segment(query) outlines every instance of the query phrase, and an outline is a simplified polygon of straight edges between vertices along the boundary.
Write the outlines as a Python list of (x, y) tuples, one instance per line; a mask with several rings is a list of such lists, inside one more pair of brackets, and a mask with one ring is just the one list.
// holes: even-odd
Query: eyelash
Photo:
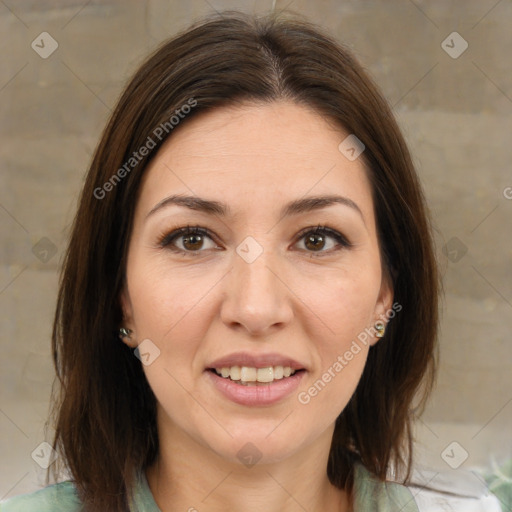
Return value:
[[(203, 228), (199, 226), (190, 226), (186, 226), (162, 235), (159, 240), (158, 245), (163, 248), (168, 248), (174, 252), (179, 253), (185, 256), (199, 256), (202, 251), (185, 251), (172, 245), (174, 241), (182, 236), (191, 235), (198, 235), (207, 237), (215, 242), (215, 237), (207, 228)], [(318, 225), (315, 227), (309, 227), (304, 229), (298, 233), (296, 243), (302, 239), (308, 234), (329, 236), (338, 242), (338, 247), (332, 249), (327, 251), (305, 251), (311, 253), (311, 257), (320, 257), (342, 248), (349, 248), (353, 246), (341, 233), (325, 225)]]

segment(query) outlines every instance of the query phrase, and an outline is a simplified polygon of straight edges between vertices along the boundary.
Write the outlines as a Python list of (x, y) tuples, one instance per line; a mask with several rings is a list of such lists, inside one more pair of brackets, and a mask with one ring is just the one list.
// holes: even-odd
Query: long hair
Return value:
[[(160, 46), (138, 69), (121, 96), (102, 135), (85, 180), (64, 261), (53, 329), (52, 347), (57, 376), (53, 401), (54, 441), (88, 511), (124, 512), (134, 485), (134, 474), (154, 462), (159, 446), (156, 424), (156, 400), (138, 360), (116, 334), (122, 319), (119, 295), (124, 282), (127, 250), (140, 184), (146, 168), (164, 141), (201, 112), (244, 101), (272, 102), (284, 99), (312, 108), (331, 122), (360, 139), (365, 146), (363, 160), (371, 183), (382, 261), (393, 282), (394, 300), (403, 308), (390, 323), (385, 338), (372, 348), (356, 391), (336, 423), (326, 472), (334, 486), (349, 489), (355, 459), (382, 480), (392, 465), (410, 467), (412, 452), (411, 424), (414, 406), (425, 403), (435, 375), (439, 284), (429, 217), (421, 186), (402, 135), (388, 105), (366, 72), (345, 47), (306, 21), (280, 16), (253, 17), (226, 11), (221, 16), (203, 20)], [(139, 148), (148, 145), (152, 148), (143, 155)]]

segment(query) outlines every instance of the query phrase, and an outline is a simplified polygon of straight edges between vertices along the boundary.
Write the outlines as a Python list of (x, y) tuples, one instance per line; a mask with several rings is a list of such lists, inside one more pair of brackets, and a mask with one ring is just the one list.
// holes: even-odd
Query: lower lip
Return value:
[(236, 383), (228, 378), (224, 378), (211, 371), (206, 371), (209, 377), (218, 390), (226, 397), (232, 401), (241, 405), (252, 406), (258, 406), (271, 405), (276, 403), (293, 393), (299, 385), (305, 371), (299, 371), (289, 377), (274, 381), (271, 383), (263, 385), (244, 385)]

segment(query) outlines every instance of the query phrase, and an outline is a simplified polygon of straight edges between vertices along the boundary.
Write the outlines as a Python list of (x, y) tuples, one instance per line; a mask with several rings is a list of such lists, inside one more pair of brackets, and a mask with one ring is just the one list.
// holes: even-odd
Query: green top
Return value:
[[(395, 512), (399, 510), (403, 512), (419, 512), (413, 496), (407, 487), (396, 483), (377, 481), (361, 464), (357, 464), (355, 473), (354, 486), (354, 512)], [(0, 504), (0, 512), (79, 512), (81, 508), (81, 503), (77, 496), (74, 484), (70, 480), (51, 485), (33, 493), (14, 497)], [(143, 471), (139, 477), (134, 494), (134, 501), (130, 507), (130, 512), (161, 512), (154, 499)]]

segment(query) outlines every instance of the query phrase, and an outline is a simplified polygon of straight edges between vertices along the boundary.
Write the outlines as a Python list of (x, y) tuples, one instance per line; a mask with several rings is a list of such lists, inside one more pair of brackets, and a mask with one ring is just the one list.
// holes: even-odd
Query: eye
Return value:
[[(159, 243), (160, 247), (169, 249), (186, 256), (197, 256), (205, 250), (212, 249), (218, 249), (219, 247), (215, 242), (213, 236), (208, 229), (197, 226), (187, 226), (172, 231), (161, 236)], [(309, 227), (301, 231), (298, 236), (298, 242), (304, 240), (304, 246), (306, 251), (312, 253), (311, 256), (322, 256), (326, 253), (330, 253), (339, 249), (351, 247), (350, 243), (342, 234), (335, 230), (326, 226), (320, 225), (314, 228)]]
[[(350, 243), (340, 232), (328, 227), (319, 225), (315, 228), (307, 228), (299, 233), (299, 241), (304, 240), (304, 246), (308, 252), (317, 253), (329, 253), (333, 250), (337, 250), (341, 248), (346, 248), (351, 247)], [(329, 244), (329, 238), (331, 241)]]
[[(173, 231), (170, 233), (164, 235), (159, 242), (159, 246), (168, 248), (176, 252), (188, 255), (198, 255), (202, 250), (219, 248), (213, 240), (212, 236), (207, 228), (202, 228), (198, 226), (186, 226)], [(210, 244), (205, 246), (205, 241), (209, 240)]]

